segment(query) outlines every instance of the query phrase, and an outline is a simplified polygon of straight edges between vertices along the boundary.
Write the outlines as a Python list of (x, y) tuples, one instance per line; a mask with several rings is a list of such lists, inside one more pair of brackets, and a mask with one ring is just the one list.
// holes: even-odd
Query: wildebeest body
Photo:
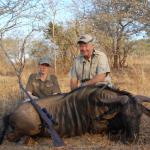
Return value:
[[(41, 107), (45, 107), (55, 120), (58, 124), (55, 128), (60, 135), (63, 136), (71, 136), (80, 135), (88, 131), (89, 126), (91, 121), (91, 117), (87, 110), (89, 106), (88, 101), (85, 100), (91, 92), (86, 92), (88, 94), (85, 94), (85, 93), (86, 89), (82, 89), (79, 94), (76, 94), (77, 91), (72, 93), (73, 94), (68, 94), (64, 96), (60, 96), (57, 100), (53, 99), (56, 97), (51, 97), (39, 100), (38, 103)], [(25, 103), (20, 106), (17, 109), (10, 117), (10, 123), (15, 129), (16, 130), (20, 132), (20, 134), (33, 135), (40, 133), (41, 129), (41, 122), (39, 116), (35, 110), (30, 103)]]
[[(83, 87), (66, 94), (53, 96), (37, 101), (40, 106), (46, 108), (49, 113), (50, 113), (57, 123), (54, 127), (58, 133), (62, 136), (69, 137), (83, 134), (87, 132), (91, 133), (95, 128), (100, 121), (95, 119), (100, 118), (100, 120), (107, 120), (108, 122), (107, 130), (113, 131), (114, 130), (121, 130), (124, 140), (130, 140), (132, 141), (138, 137), (140, 120), (142, 113), (142, 106), (137, 102), (136, 98), (131, 95), (130, 93), (113, 89), (107, 87), (103, 90), (101, 90), (102, 86), (86, 86), (88, 87)], [(28, 136), (36, 135), (42, 133), (42, 124), (40, 118), (38, 114), (29, 102), (21, 105), (10, 115), (10, 124), (14, 130), (14, 132), (17, 136), (17, 137), (25, 135), (30, 135)], [(96, 129), (96, 132), (99, 132), (99, 129)]]

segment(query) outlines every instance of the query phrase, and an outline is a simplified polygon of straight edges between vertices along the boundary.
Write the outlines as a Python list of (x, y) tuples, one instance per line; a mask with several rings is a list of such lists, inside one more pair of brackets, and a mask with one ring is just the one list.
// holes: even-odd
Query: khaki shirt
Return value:
[(54, 75), (48, 75), (47, 79), (44, 81), (41, 80), (39, 74), (40, 73), (34, 73), (36, 74), (31, 74), (29, 78), (27, 83), (26, 90), (31, 92), (32, 94), (33, 95), (38, 97), (41, 98), (47, 97), (47, 96), (55, 93), (59, 93), (61, 92), (59, 86), (57, 79), (58, 78)]
[[(107, 57), (103, 52), (94, 50), (93, 55), (89, 60), (86, 60), (83, 55), (80, 54), (78, 57), (77, 56), (72, 67), (70, 71), (70, 74), (71, 78), (75, 78), (81, 82), (84, 80), (88, 79), (88, 80), (93, 78), (94, 76), (99, 74), (106, 73), (110, 73), (110, 69)], [(111, 79), (109, 74), (106, 77), (104, 82), (106, 82), (111, 83)]]

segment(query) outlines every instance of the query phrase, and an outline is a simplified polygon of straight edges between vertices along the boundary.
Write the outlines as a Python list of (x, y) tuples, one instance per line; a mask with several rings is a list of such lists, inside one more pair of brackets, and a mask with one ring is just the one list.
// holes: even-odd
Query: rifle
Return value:
[(23, 90), (30, 100), (30, 102), (35, 109), (38, 113), (40, 117), (40, 118), (44, 125), (47, 129), (48, 132), (51, 136), (54, 146), (58, 147), (63, 146), (64, 146), (64, 142), (63, 141), (58, 134), (53, 128), (52, 125), (56, 123), (53, 119), (51, 115), (49, 114), (45, 108), (41, 108), (36, 102), (37, 101), (33, 100), (29, 93), (26, 91), (22, 84), (20, 80), (19, 79), (19, 84), (21, 89)]

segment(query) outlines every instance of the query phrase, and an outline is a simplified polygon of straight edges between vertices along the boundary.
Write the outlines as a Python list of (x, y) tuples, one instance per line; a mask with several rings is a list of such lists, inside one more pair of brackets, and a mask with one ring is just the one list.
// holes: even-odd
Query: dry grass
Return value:
[[(129, 67), (123, 70), (117, 71), (112, 69), (112, 73), (113, 83), (117, 86), (122, 89), (125, 89), (134, 93), (135, 94), (140, 94), (148, 96), (150, 96), (150, 91), (149, 93), (150, 87), (150, 75), (149, 77), (150, 71), (150, 56), (143, 56), (139, 57), (135, 56), (131, 56), (128, 60)], [(106, 136), (98, 135), (90, 135), (86, 134), (81, 137), (77, 137), (66, 139), (65, 140), (66, 144), (67, 142), (67, 147), (63, 149), (99, 149), (118, 149), (116, 150), (123, 149), (148, 149), (150, 145), (150, 125), (149, 127), (150, 122), (150, 118), (149, 118), (145, 116), (142, 119), (142, 126), (141, 128), (139, 144), (138, 145), (134, 145), (126, 146), (118, 142), (117, 143), (109, 141)], [(0, 101), (0, 116), (2, 116), (7, 112), (13, 110), (14, 106), (17, 105), (19, 98), (18, 94), (19, 96), (17, 81), (15, 77), (13, 76), (0, 76), (0, 96), (1, 94)], [(46, 150), (51, 148), (52, 147), (47, 145), (51, 142), (49, 142), (49, 139), (40, 139), (39, 142), (42, 146), (36, 145), (34, 147), (26, 146), (16, 146), (16, 144), (9, 143), (5, 140), (5, 145), (2, 147), (0, 147), (0, 150), (7, 149), (12, 149), (16, 150), (21, 149), (40, 149)], [(58, 77), (61, 88), (62, 91), (65, 92), (69, 91), (69, 80), (67, 75), (59, 76), (58, 74)], [(30, 72), (30, 69), (26, 70), (23, 77), (24, 84), (26, 82)], [(10, 146), (6, 146), (6, 144), (8, 145)]]
[(129, 67), (123, 70), (117, 71), (114, 70), (112, 76), (114, 84), (118, 86), (122, 89), (125, 89), (132, 92), (136, 94), (141, 94), (145, 95), (150, 96), (149, 90), (150, 88), (150, 84), (148, 84), (150, 81), (150, 75), (149, 77), (150, 71), (150, 56), (137, 57), (135, 56), (133, 57), (129, 57), (128, 62), (130, 65)]

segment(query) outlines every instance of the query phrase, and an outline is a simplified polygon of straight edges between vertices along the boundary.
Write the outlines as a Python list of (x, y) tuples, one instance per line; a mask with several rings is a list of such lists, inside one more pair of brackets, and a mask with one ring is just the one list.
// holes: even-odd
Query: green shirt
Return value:
[(27, 83), (26, 90), (31, 92), (32, 94), (32, 95), (36, 96), (40, 98), (43, 98), (55, 93), (59, 93), (61, 92), (60, 89), (57, 78), (55, 75), (48, 75), (47, 79), (44, 81), (41, 80), (39, 74), (37, 73), (33, 74), (31, 74), (29, 78)]

